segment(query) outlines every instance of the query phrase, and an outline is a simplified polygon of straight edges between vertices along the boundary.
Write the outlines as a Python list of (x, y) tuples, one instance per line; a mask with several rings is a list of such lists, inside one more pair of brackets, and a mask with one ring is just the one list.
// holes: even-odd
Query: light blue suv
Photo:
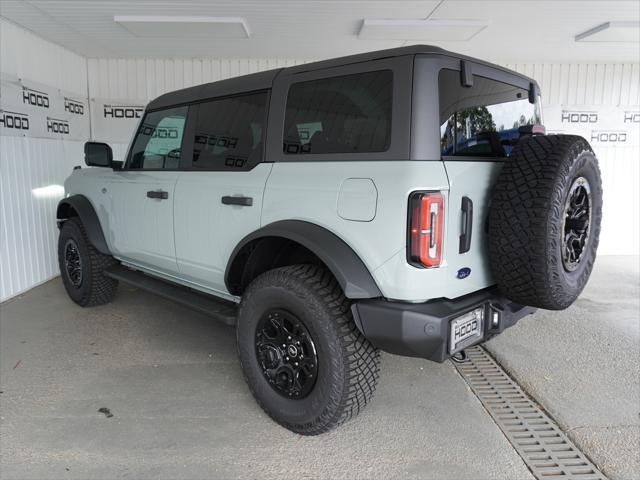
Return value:
[(124, 162), (114, 162), (109, 145), (89, 141), (84, 152), (88, 169), (76, 168), (65, 184), (66, 196), (58, 206), (60, 270), (70, 298), (84, 307), (112, 301), (120, 280), (194, 307), (237, 327), (238, 352), (244, 373), (256, 400), (274, 420), (298, 434), (320, 434), (356, 415), (372, 397), (378, 376), (379, 350), (442, 362), (453, 355), (464, 359), (464, 348), (486, 341), (537, 308), (558, 309), (569, 307), (585, 285), (594, 261), (600, 226), (602, 194), (598, 164), (586, 140), (573, 136), (545, 135), (541, 118), (539, 88), (534, 80), (503, 68), (429, 46), (413, 46), (341, 58), (234, 78), (165, 94), (148, 104)]

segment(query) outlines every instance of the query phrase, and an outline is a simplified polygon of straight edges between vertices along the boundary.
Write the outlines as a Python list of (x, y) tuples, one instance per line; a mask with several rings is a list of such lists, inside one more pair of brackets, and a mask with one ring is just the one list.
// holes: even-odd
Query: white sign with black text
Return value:
[(131, 139), (134, 132), (143, 115), (146, 104), (146, 100), (124, 100), (98, 99), (92, 98), (91, 101), (93, 139), (100, 141), (118, 143), (128, 143)]
[(0, 134), (4, 135), (77, 140), (83, 141), (89, 138), (89, 120), (87, 98), (35, 82), (10, 77), (3, 74), (0, 78), (1, 95), (0, 100)]
[(640, 146), (640, 106), (604, 106), (582, 105), (580, 106), (549, 106), (544, 109), (544, 122), (548, 133), (556, 133), (580, 135), (587, 139), (593, 146)]

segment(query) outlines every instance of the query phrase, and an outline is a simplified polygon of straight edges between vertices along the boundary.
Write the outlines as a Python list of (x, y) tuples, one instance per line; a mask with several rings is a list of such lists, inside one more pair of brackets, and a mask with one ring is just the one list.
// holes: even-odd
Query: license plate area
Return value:
[(483, 335), (483, 327), (484, 307), (479, 307), (455, 318), (450, 322), (449, 345), (449, 353), (453, 354), (477, 342)]

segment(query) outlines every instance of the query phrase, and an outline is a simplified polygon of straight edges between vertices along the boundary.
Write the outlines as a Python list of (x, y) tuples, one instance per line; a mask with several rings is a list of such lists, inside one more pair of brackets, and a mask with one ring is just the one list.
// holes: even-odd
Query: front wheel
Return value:
[(355, 326), (350, 310), (350, 303), (331, 274), (321, 267), (310, 265), (296, 265), (276, 269), (266, 272), (253, 281), (244, 293), (240, 306), (237, 329), (237, 342), (239, 355), (244, 374), (250, 389), (259, 404), (271, 418), (289, 430), (306, 435), (317, 435), (338, 426), (357, 414), (372, 397), (377, 383), (379, 364), (379, 353)]
[(104, 270), (116, 264), (116, 262), (112, 256), (101, 253), (92, 245), (88, 238), (83, 225), (79, 218), (73, 217), (64, 222), (61, 228), (58, 244), (58, 252), (59, 266), (64, 286), (70, 298), (76, 303), (82, 306), (93, 306), (107, 303), (114, 299), (118, 282), (104, 275)]

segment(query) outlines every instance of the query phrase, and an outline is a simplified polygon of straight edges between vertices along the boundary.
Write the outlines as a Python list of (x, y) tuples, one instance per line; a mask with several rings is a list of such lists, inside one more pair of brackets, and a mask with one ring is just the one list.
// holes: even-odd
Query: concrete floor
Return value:
[[(532, 475), (452, 366), (384, 354), (379, 388), (372, 404), (358, 418), (332, 433), (312, 438), (296, 436), (273, 423), (256, 405), (242, 379), (235, 352), (233, 330), (192, 311), (143, 292), (121, 286), (116, 301), (106, 306), (84, 310), (69, 301), (58, 278), (0, 306), (0, 475), (3, 479), (52, 478), (435, 478), (530, 479)], [(572, 309), (561, 313), (537, 313), (490, 343), (490, 347), (515, 376), (528, 388), (595, 461), (613, 477), (630, 478), (640, 470), (632, 464), (638, 437), (638, 341), (637, 270), (628, 272), (629, 260), (620, 262), (606, 258), (600, 261), (588, 291)], [(97, 410), (107, 407), (114, 415), (109, 419)], [(636, 284), (636, 290), (616, 286)]]
[(589, 283), (581, 296), (572, 307), (562, 312), (539, 311), (528, 321), (523, 321), (487, 343), (488, 349), (501, 364), (551, 415), (572, 440), (612, 479), (639, 479), (640, 473), (640, 257), (602, 257), (598, 259)]

